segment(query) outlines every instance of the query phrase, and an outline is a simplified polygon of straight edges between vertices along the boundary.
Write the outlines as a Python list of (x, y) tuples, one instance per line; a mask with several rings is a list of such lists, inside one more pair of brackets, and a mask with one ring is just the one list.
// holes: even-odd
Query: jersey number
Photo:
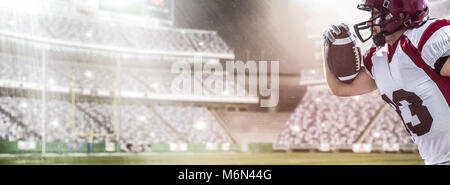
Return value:
[[(420, 136), (424, 135), (430, 131), (433, 119), (427, 107), (423, 105), (423, 100), (413, 92), (409, 92), (401, 89), (393, 92), (393, 98), (392, 102), (385, 94), (382, 95), (382, 99), (395, 107), (397, 112), (406, 126), (411, 132)], [(417, 116), (417, 117), (420, 122), (421, 123), (414, 126), (412, 125), (412, 121), (405, 124), (400, 108), (402, 106), (401, 101), (406, 101), (409, 103), (408, 107), (411, 113), (411, 117)]]

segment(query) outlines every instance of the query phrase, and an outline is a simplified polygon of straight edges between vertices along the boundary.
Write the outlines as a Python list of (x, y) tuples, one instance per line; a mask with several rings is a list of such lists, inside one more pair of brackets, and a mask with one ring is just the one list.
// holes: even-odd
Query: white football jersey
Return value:
[(410, 134), (414, 143), (418, 145), (419, 152), (426, 164), (438, 164), (450, 161), (450, 77), (444, 77), (440, 75), (434, 70), (436, 60), (447, 54), (450, 49), (450, 21), (446, 20), (429, 20), (421, 26), (417, 28), (407, 30), (399, 40), (391, 46), (379, 47), (374, 46), (367, 51), (364, 58), (364, 64), (366, 68), (366, 72), (373, 78), (384, 100), (399, 113), (407, 130)]

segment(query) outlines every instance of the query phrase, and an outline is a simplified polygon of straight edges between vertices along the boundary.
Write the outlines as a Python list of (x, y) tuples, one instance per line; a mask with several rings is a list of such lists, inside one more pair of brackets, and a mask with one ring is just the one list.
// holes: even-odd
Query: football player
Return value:
[[(326, 73), (326, 80), (333, 94), (339, 96), (352, 96), (364, 94), (378, 89), (382, 95), (382, 99), (388, 103), (400, 116), (414, 143), (418, 146), (419, 152), (426, 164), (450, 164), (450, 50), (450, 21), (445, 19), (429, 19), (429, 9), (427, 0), (362, 0), (358, 5), (358, 9), (371, 12), (371, 19), (355, 25), (354, 27), (357, 37), (363, 42), (373, 39), (373, 46), (366, 51), (363, 59), (364, 67), (352, 83), (348, 84), (340, 82), (330, 71), (328, 65), (324, 65)], [(335, 25), (324, 33), (325, 43), (332, 42), (335, 35), (339, 35), (340, 31)], [(366, 37), (362, 34), (363, 30), (372, 32)], [(343, 25), (347, 30), (347, 26)]]

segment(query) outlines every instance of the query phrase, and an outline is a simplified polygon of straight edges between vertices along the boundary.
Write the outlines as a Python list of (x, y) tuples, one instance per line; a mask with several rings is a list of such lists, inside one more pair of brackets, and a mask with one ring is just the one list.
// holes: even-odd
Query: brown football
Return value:
[(325, 58), (331, 72), (341, 81), (345, 83), (351, 83), (356, 77), (361, 67), (361, 62), (362, 58), (361, 54), (361, 50), (357, 43), (355, 36), (351, 34), (351, 32), (346, 30), (343, 26), (337, 26), (341, 31), (340, 35), (333, 34), (336, 39), (331, 44), (328, 40), (329, 47), (325, 47)]

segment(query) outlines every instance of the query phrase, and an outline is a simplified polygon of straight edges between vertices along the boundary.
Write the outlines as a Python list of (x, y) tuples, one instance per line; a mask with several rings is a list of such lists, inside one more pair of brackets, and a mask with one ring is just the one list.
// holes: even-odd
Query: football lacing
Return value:
[(360, 58), (359, 51), (356, 46), (353, 46), (352, 48), (355, 56), (356, 62), (356, 70), (359, 71), (361, 66), (360, 65)]

